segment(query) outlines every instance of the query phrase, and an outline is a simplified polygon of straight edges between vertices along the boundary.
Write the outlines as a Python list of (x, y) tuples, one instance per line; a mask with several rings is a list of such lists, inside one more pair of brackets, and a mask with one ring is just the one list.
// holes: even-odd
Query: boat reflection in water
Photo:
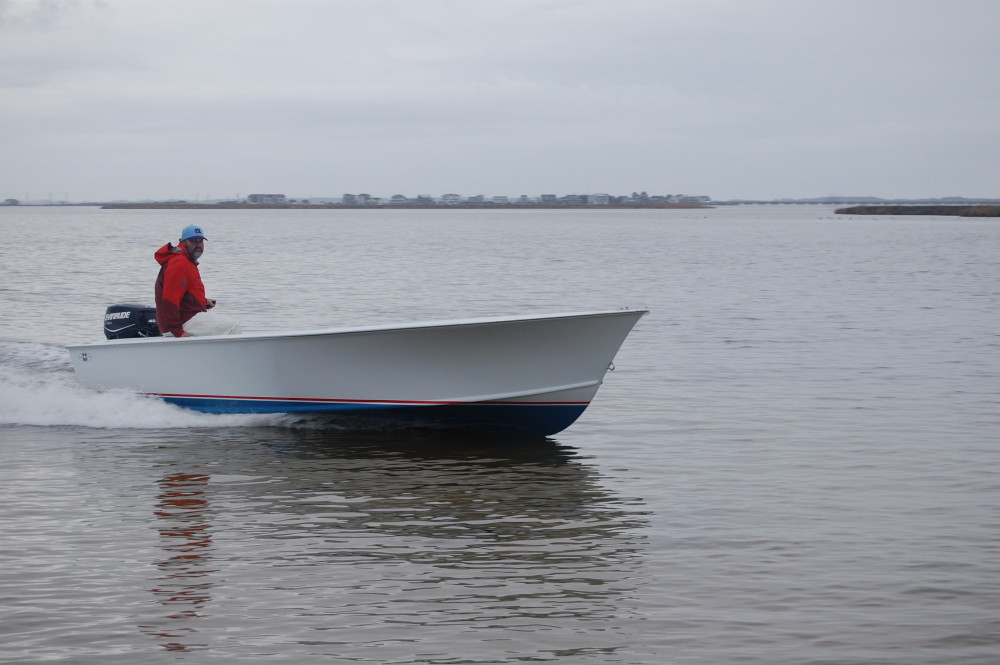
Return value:
[[(575, 458), (574, 452), (549, 440), (457, 440), (462, 436), (426, 433), (366, 434), (263, 428), (233, 432), (211, 431), (192, 434), (191, 443), (157, 451), (170, 456), (178, 471), (163, 481), (158, 510), (165, 558), (154, 594), (159, 602), (179, 608), (169, 616), (179, 627), (159, 630), (177, 644), (210, 647), (217, 645), (246, 656), (267, 651), (269, 642), (280, 641), (283, 653), (391, 661), (415, 652), (439, 655), (511, 651), (538, 658), (554, 650), (592, 649), (604, 652), (625, 648), (632, 640), (617, 627), (637, 624), (629, 603), (638, 580), (644, 518), (641, 505), (608, 492), (591, 466)], [(212, 594), (210, 629), (197, 626)], [(260, 636), (258, 626), (265, 626), (271, 638)], [(547, 634), (534, 645), (533, 632)]]

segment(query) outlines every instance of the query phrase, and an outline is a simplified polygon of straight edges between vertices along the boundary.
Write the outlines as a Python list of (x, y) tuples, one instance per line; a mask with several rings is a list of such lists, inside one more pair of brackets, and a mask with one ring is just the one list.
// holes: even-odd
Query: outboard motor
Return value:
[(107, 339), (111, 340), (116, 339), (161, 336), (156, 319), (156, 308), (148, 305), (124, 303), (112, 305), (107, 308), (104, 321), (104, 332)]

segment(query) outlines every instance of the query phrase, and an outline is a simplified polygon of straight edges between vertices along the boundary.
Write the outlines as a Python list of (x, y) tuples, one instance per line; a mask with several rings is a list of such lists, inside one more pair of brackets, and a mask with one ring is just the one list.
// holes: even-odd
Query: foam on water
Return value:
[(125, 391), (93, 391), (77, 385), (66, 350), (58, 346), (26, 342), (0, 341), (0, 425), (61, 426), (77, 426), (99, 428), (136, 428), (141, 429), (252, 426), (289, 426), (293, 423), (280, 416), (204, 414), (180, 408), (157, 399)]

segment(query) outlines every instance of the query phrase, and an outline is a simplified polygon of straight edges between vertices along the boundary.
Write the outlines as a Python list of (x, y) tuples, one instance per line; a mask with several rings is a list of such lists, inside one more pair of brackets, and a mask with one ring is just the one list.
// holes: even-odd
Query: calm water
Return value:
[[(1000, 657), (1000, 224), (995, 219), (838, 217), (826, 206), (758, 206), (689, 211), (107, 211), (91, 208), (0, 208), (0, 385), (2, 662), (141, 663), (206, 662), (368, 663), (879, 664), (998, 663)], [(210, 295), (249, 331), (629, 307), (651, 308), (624, 345), (594, 404), (572, 428), (544, 442), (400, 431), (346, 432), (303, 418), (198, 415), (127, 394), (95, 394), (76, 387), (62, 344), (100, 338), (103, 309), (113, 301), (152, 301), (153, 251), (190, 223), (202, 223), (210, 240), (201, 267)]]

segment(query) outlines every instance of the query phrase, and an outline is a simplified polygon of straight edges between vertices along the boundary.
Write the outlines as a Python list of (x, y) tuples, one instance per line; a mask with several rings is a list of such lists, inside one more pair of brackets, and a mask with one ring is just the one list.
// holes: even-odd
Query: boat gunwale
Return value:
[(343, 327), (287, 332), (256, 332), (227, 335), (198, 336), (178, 338), (162, 336), (104, 340), (65, 345), (68, 350), (99, 347), (110, 347), (135, 344), (186, 342), (194, 341), (215, 343), (220, 342), (290, 339), (336, 335), (349, 335), (365, 333), (378, 333), (437, 328), (473, 327), (496, 324), (526, 322), (580, 318), (591, 318), (629, 314), (637, 314), (639, 318), (649, 313), (648, 309), (638, 308), (636, 309), (602, 310), (579, 312), (516, 316), (500, 316), (445, 320)]

